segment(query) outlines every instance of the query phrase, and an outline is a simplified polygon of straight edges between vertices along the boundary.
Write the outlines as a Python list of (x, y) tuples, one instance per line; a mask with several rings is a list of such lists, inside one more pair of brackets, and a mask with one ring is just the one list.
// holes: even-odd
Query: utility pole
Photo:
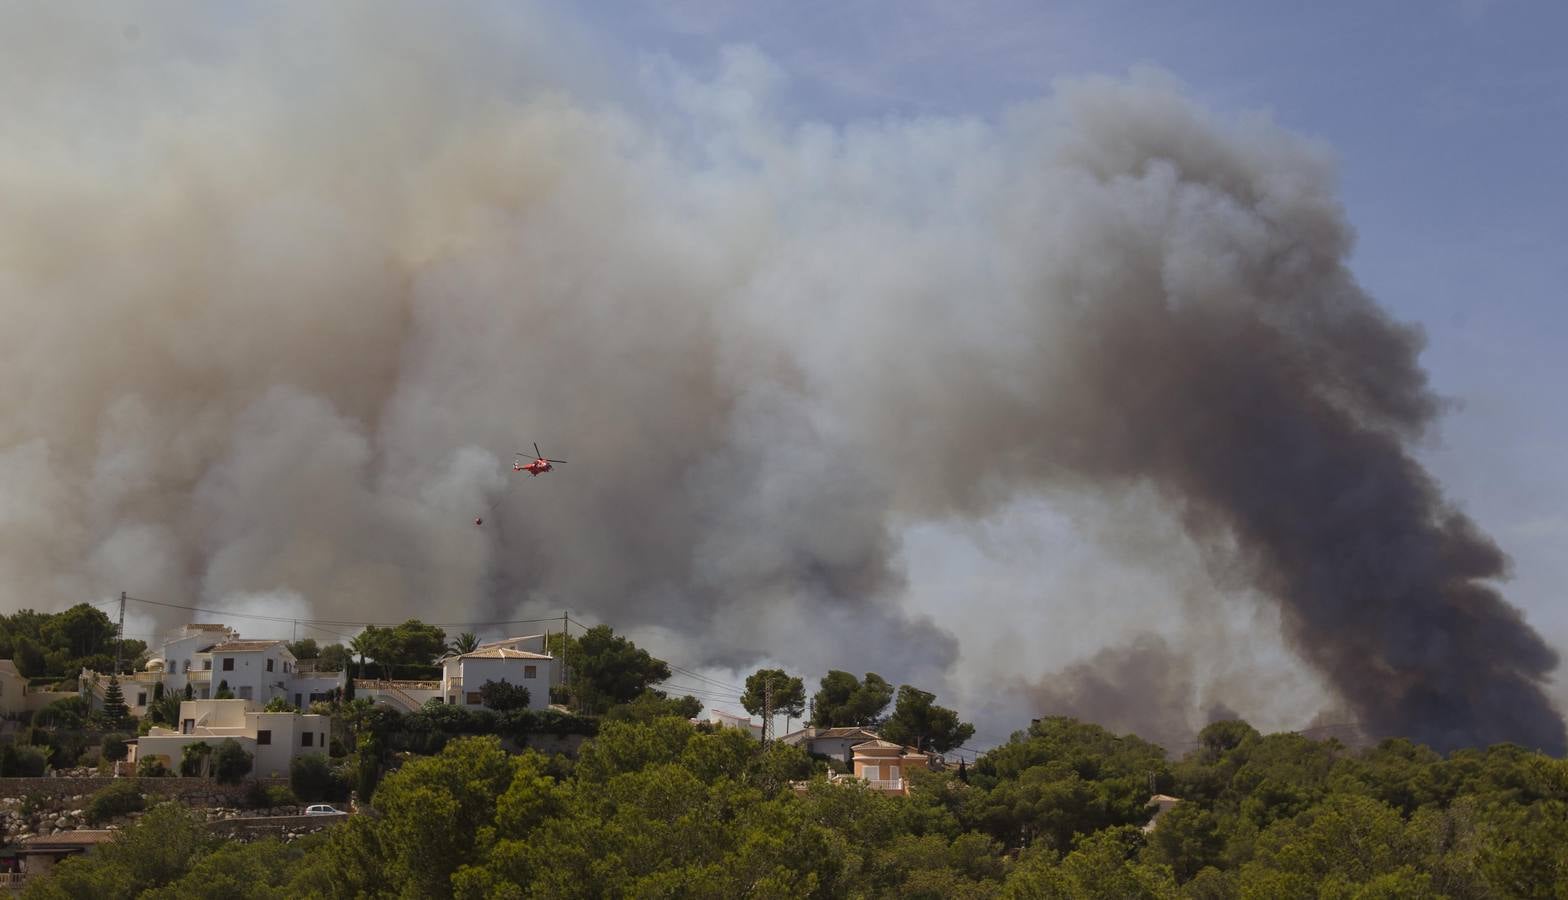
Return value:
[(762, 744), (766, 746), (773, 738), (773, 711), (772, 707), (773, 687), (771, 677), (764, 677), (764, 696), (763, 715), (764, 719)]
[(569, 639), (569, 610), (563, 610), (562, 649), (561, 671), (562, 683), (566, 691), (567, 705), (568, 710), (574, 710), (573, 703), (573, 698), (570, 687), (568, 671)]
[(117, 677), (122, 663), (123, 655), (125, 605), (127, 597), (126, 592), (122, 591), (119, 598), (119, 610), (116, 647), (116, 657), (114, 673)]

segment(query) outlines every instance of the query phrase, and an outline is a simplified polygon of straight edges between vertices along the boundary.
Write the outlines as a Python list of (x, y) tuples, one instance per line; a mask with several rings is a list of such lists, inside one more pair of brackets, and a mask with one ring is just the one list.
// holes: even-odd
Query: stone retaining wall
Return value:
[[(225, 807), (238, 805), (249, 784), (223, 785), (211, 779), (196, 778), (165, 777), (136, 779), (143, 794), (176, 799), (190, 807)], [(74, 796), (91, 794), (121, 779), (105, 776), (72, 777), (0, 778), (0, 798), (17, 798), (30, 796), (40, 800), (55, 801)], [(258, 778), (265, 787), (290, 785), (288, 778)]]

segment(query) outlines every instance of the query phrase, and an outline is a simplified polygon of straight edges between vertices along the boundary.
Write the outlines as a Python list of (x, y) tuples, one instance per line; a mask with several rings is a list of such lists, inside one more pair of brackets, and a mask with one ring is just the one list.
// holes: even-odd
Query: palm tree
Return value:
[(449, 646), (450, 651), (459, 655), (472, 652), (478, 648), (479, 642), (475, 633), (463, 632)]
[(374, 650), (373, 639), (367, 629), (349, 641), (347, 646), (350, 651), (357, 654), (359, 658), (358, 676), (362, 678), (366, 677), (365, 672), (365, 656)]

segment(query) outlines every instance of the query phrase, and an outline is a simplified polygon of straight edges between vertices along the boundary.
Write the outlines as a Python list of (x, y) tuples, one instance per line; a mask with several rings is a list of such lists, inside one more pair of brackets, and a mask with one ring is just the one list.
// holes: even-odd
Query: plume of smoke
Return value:
[[(1075, 84), (997, 124), (945, 120), (788, 128), (769, 116), (768, 93), (781, 76), (756, 54), (735, 50), (712, 80), (652, 69), (656, 114), (603, 101), (541, 36), (557, 24), (529, 9), (445, 15), (416, 6), (293, 6), (260, 21), (140, 15), (135, 36), (54, 6), (17, 6), (0, 13), (0, 196), (0, 382), (0, 603), (46, 607), (126, 589), (212, 603), (253, 593), (294, 592), (331, 618), (478, 620), (572, 607), (627, 628), (703, 634), (686, 662), (737, 667), (749, 659), (788, 658), (808, 672), (863, 659), (893, 677), (940, 678), (957, 656), (952, 636), (901, 606), (900, 529), (933, 516), (977, 517), (1046, 490), (1151, 486), (1222, 569), (1279, 603), (1290, 644), (1364, 720), (1447, 747), (1506, 738), (1561, 751), (1564, 727), (1539, 688), (1556, 657), (1491, 586), (1504, 559), (1440, 494), (1408, 452), (1438, 411), (1416, 360), (1421, 340), (1364, 297), (1343, 265), (1350, 241), (1323, 152), (1262, 122), (1217, 123), (1157, 78)], [(502, 488), (501, 461), (533, 439), (571, 462), (560, 475)], [(500, 497), (483, 530), (468, 523)]]

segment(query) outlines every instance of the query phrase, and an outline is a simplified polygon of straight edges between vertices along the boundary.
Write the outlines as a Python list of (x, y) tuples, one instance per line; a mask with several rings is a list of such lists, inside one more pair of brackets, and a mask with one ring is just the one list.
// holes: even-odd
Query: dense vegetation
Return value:
[[(24, 610), (8, 615), (0, 615), (0, 659), (11, 658), (22, 676), (30, 678), (74, 679), (84, 667), (107, 674), (114, 669), (117, 627), (104, 612), (88, 604), (79, 604), (62, 612), (53, 614)], [(135, 662), (144, 656), (147, 647), (143, 641), (126, 638), (119, 647), (122, 673), (130, 672)]]
[[(1568, 763), (1508, 746), (1441, 756), (1399, 739), (1360, 751), (1291, 734), (1262, 736), (1240, 721), (1211, 724), (1193, 751), (1171, 763), (1159, 746), (1068, 719), (1044, 719), (961, 772), (916, 773), (910, 797), (884, 796), (858, 784), (833, 785), (814, 775), (818, 765), (791, 747), (760, 748), (738, 730), (711, 731), (664, 719), (605, 722), (577, 759), (505, 753), (497, 737), (455, 737), (437, 755), (404, 757), (375, 790), (376, 816), (359, 816), (321, 836), (291, 843), (215, 844), (178, 808), (158, 807), (97, 856), (70, 860), (28, 888), (25, 897), (270, 897), (610, 897), (1417, 898), (1555, 897), (1568, 892)], [(1183, 797), (1146, 833), (1151, 790)]]

